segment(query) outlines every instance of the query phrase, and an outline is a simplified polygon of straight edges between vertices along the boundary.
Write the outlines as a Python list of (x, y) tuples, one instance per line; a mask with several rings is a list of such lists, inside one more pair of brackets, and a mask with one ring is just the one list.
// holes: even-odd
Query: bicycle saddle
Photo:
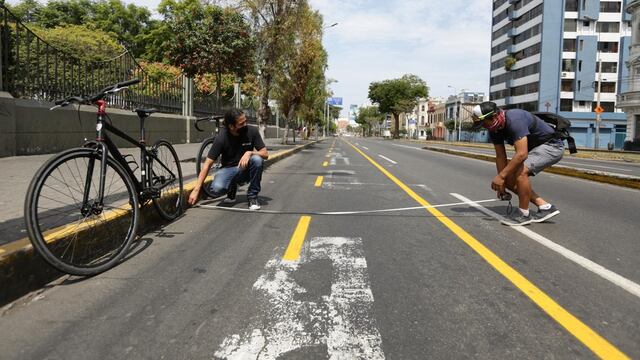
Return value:
[(138, 109), (133, 110), (137, 113), (139, 117), (144, 118), (149, 117), (149, 116), (158, 111), (154, 108), (149, 109), (141, 108), (139, 109)]

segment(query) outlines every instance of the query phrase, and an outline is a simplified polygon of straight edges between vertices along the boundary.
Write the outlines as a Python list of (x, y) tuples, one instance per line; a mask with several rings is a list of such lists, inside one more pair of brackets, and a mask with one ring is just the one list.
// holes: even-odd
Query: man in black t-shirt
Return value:
[[(520, 109), (500, 110), (494, 102), (484, 102), (473, 108), (472, 116), (476, 126), (481, 126), (489, 130), (489, 134), (496, 152), (496, 164), (498, 173), (492, 181), (491, 187), (501, 195), (506, 193), (505, 187), (518, 194), (519, 202), (519, 209), (505, 219), (503, 223), (510, 226), (519, 225), (526, 225), (532, 222), (543, 222), (558, 214), (559, 210), (536, 194), (531, 187), (529, 176), (534, 176), (544, 169), (560, 161), (564, 153), (564, 142), (555, 136), (555, 130), (545, 122), (531, 113)], [(507, 160), (505, 142), (514, 146), (516, 152), (510, 161)], [(529, 212), (529, 201), (538, 206), (538, 211), (532, 216)]]
[(245, 115), (239, 110), (235, 109), (226, 113), (224, 121), (225, 129), (216, 137), (201, 171), (196, 185), (189, 198), (189, 204), (194, 205), (197, 201), (200, 190), (211, 167), (220, 155), (222, 168), (217, 171), (211, 185), (212, 192), (218, 196), (228, 194), (225, 203), (234, 203), (236, 198), (237, 184), (241, 182), (249, 182), (247, 193), (250, 210), (260, 210), (258, 195), (261, 189), (261, 182), (263, 163), (269, 156), (267, 149), (256, 127), (248, 127)]

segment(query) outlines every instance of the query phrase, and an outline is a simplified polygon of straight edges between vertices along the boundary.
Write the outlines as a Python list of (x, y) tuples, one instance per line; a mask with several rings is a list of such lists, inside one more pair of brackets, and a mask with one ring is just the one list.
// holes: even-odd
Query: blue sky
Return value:
[[(372, 82), (399, 77), (410, 72), (417, 75), (427, 82), (432, 96), (447, 96), (463, 89), (488, 93), (489, 80), (491, 14), (491, 0), (448, 0), (444, 1), (428, 0), (310, 0), (311, 5), (322, 13), (327, 25), (337, 22), (337, 26), (325, 30), (324, 43), (329, 55), (328, 77), (338, 81), (330, 85), (336, 96), (344, 98), (344, 107), (348, 109), (349, 104), (360, 105), (367, 102), (368, 85)], [(161, 0), (123, 0), (154, 10)], [(8, 0), (13, 4), (17, 0)]]

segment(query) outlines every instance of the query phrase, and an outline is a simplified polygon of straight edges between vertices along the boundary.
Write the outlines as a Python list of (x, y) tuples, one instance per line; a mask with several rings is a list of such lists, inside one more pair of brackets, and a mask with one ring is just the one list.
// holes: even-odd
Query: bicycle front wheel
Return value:
[(136, 234), (139, 214), (137, 193), (133, 182), (119, 163), (109, 158), (106, 165), (103, 195), (98, 194), (102, 162), (100, 152), (94, 149), (81, 148), (68, 150), (54, 157), (42, 166), (35, 175), (29, 187), (25, 202), (25, 217), (28, 233), (33, 246), (47, 262), (59, 270), (68, 274), (84, 276), (97, 274), (106, 270), (113, 266), (123, 258)]
[(184, 200), (183, 189), (183, 181), (180, 163), (176, 152), (172, 145), (168, 142), (164, 140), (159, 140), (154, 145), (152, 149), (156, 154), (156, 158), (151, 161), (151, 185), (159, 192), (159, 196), (153, 198), (154, 205), (161, 216), (167, 220), (172, 220), (178, 217), (182, 213)]
[[(201, 170), (204, 165), (204, 163), (208, 157), (209, 152), (214, 142), (214, 138), (209, 138), (204, 141), (201, 146), (198, 152), (196, 159), (196, 171), (198, 177)], [(214, 196), (209, 186), (204, 186), (202, 188), (207, 196), (213, 198)], [(208, 176), (212, 176), (215, 169), (219, 168), (220, 164), (218, 160), (209, 170)]]

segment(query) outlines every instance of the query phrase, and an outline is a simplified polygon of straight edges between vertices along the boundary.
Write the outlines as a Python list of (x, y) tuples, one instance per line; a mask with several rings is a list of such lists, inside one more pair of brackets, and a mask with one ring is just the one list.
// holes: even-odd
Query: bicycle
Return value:
[[(205, 131), (198, 126), (199, 122), (207, 121), (212, 123), (215, 122), (215, 127), (212, 131), (212, 136), (204, 140), (201, 146), (198, 151), (196, 159), (196, 177), (198, 177), (209, 152), (214, 142), (220, 131), (220, 120), (225, 116), (209, 116), (195, 119), (194, 127), (201, 132)], [(216, 163), (212, 166), (210, 170), (210, 174), (221, 167), (220, 159), (217, 159)], [(214, 197), (214, 195), (211, 191), (210, 187), (204, 185), (203, 189), (205, 193), (208, 197)]]
[[(71, 97), (56, 101), (51, 110), (75, 104), (97, 106), (96, 139), (86, 142), (83, 147), (66, 150), (49, 159), (36, 173), (30, 184), (26, 198), (24, 211), (27, 229), (32, 244), (47, 262), (57, 269), (68, 274), (84, 276), (93, 275), (105, 271), (118, 263), (126, 254), (137, 233), (141, 208), (150, 201), (164, 219), (173, 220), (181, 214), (184, 200), (182, 172), (177, 154), (172, 145), (165, 140), (158, 140), (148, 149), (146, 144), (144, 122), (156, 109), (134, 109), (140, 120), (140, 141), (136, 140), (115, 127), (106, 112), (106, 97), (139, 83), (139, 78), (106, 87), (97, 94), (87, 97)], [(133, 155), (123, 155), (107, 133), (113, 134), (138, 148), (140, 152), (139, 166)], [(140, 180), (136, 179), (135, 171), (140, 172)]]

